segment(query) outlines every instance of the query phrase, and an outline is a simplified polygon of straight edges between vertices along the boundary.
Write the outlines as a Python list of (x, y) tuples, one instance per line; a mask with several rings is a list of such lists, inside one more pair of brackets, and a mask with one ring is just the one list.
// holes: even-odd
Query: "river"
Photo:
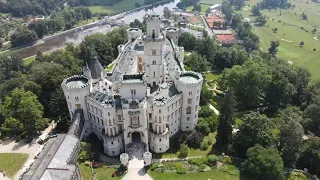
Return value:
[[(23, 59), (32, 56), (36, 55), (38, 51), (43, 52), (52, 51), (66, 46), (66, 43), (72, 43), (76, 45), (80, 44), (83, 39), (88, 35), (100, 32), (101, 33), (105, 33), (111, 30), (112, 28), (108, 25), (100, 25), (91, 28), (65, 34), (52, 38), (51, 38), (44, 40), (38, 40), (36, 44), (32, 46), (25, 48), (18, 53), (19, 56)], [(152, 8), (145, 10), (145, 9), (134, 12), (124, 16), (123, 21), (127, 24), (128, 24), (136, 19), (138, 19), (141, 21), (145, 14), (154, 12), (160, 15), (163, 15), (163, 11), (164, 7), (168, 7), (171, 10), (176, 7), (177, 3), (181, 1), (179, 0), (174, 0), (174, 2), (172, 2), (157, 6), (152, 9)]]

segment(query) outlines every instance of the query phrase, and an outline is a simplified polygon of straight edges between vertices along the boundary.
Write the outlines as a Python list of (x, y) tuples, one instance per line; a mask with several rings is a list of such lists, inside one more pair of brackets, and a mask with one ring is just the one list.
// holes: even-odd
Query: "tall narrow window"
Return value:
[(156, 77), (156, 74), (154, 70), (154, 77)]
[(131, 90), (131, 93), (132, 97), (136, 96), (136, 90)]
[(191, 114), (191, 107), (190, 106), (186, 108), (186, 114)]
[(155, 36), (155, 30), (153, 28), (152, 33), (152, 37), (154, 40)]
[(152, 64), (155, 65), (156, 65), (156, 60), (153, 60)]

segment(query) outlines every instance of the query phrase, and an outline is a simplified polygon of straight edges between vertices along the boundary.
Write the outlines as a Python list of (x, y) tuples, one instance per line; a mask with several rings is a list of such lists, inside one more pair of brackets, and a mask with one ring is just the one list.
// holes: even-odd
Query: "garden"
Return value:
[(122, 179), (126, 171), (126, 168), (120, 165), (109, 165), (97, 163), (96, 162), (94, 167), (91, 166), (93, 166), (90, 162), (86, 162), (84, 163), (79, 163), (78, 166), (80, 170), (81, 175), (83, 179), (84, 180), (91, 180), (94, 176), (96, 180), (97, 179), (109, 179), (108, 177), (112, 178), (114, 180), (118, 180)]
[[(189, 159), (186, 161), (179, 161), (173, 162), (175, 161), (168, 162), (154, 163), (149, 169), (149, 174), (156, 180), (167, 179), (165, 180), (176, 179), (174, 180), (181, 179), (185, 180), (190, 179), (197, 179), (228, 180), (234, 180), (239, 179), (240, 173), (239, 171), (233, 163), (231, 157), (227, 156), (217, 156), (213, 154), (211, 155), (200, 158)], [(189, 174), (185, 177), (184, 174)]]

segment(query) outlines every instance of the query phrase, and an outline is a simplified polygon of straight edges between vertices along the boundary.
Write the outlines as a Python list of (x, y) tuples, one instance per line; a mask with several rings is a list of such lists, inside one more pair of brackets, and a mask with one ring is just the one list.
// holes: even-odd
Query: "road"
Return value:
[(211, 29), (208, 25), (205, 20), (204, 15), (200, 15), (205, 25), (205, 29), (208, 33), (208, 36), (212, 38), (213, 36), (214, 38), (214, 34)]
[[(34, 139), (31, 143), (27, 143), (23, 141), (15, 142), (15, 140), (13, 139), (8, 139), (1, 143), (0, 144), (0, 153), (24, 153), (29, 155), (28, 160), (24, 163), (26, 163), (30, 160), (34, 159), (34, 156), (37, 150), (38, 150), (40, 146)], [(43, 131), (42, 130), (42, 134), (48, 133), (49, 134), (55, 126), (55, 124), (51, 125)], [(21, 175), (21, 168), (17, 173), (14, 178), (14, 180), (18, 180), (20, 175)], [(11, 180), (10, 178), (6, 177), (6, 178), (1, 175), (0, 176), (0, 180)], [(22, 168), (24, 166), (23, 164)]]

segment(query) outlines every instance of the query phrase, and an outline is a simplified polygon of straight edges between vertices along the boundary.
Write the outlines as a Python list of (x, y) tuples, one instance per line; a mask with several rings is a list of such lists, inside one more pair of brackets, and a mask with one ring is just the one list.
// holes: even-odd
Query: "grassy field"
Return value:
[[(94, 171), (96, 174), (96, 179), (102, 180), (106, 180), (110, 179), (115, 180), (119, 180), (124, 176), (112, 177), (112, 173), (117, 171), (117, 169), (113, 168), (103, 167), (99, 167), (101, 168), (94, 169)], [(92, 178), (92, 171), (90, 167), (89, 166), (85, 166), (84, 163), (80, 163), (79, 166), (80, 172), (83, 179), (84, 180), (91, 180)]]
[[(202, 4), (200, 4), (201, 8), (201, 12), (204, 13), (206, 13), (206, 10), (210, 8), (210, 5)], [(193, 6), (190, 6), (186, 8), (186, 10), (191, 11), (193, 10)]]
[(217, 4), (222, 4), (222, 0), (200, 0), (200, 3), (212, 5)]
[(89, 8), (92, 12), (93, 13), (116, 13), (121, 12), (135, 8), (135, 4), (136, 2), (142, 5), (144, 4), (144, 0), (123, 0), (111, 6), (90, 6)]
[(4, 170), (7, 174), (8, 177), (13, 178), (14, 176), (25, 162), (28, 158), (28, 154), (16, 153), (0, 153), (0, 170)]
[(175, 173), (159, 173), (152, 171), (148, 172), (151, 177), (155, 180), (209, 180), (207, 179), (214, 180), (237, 180), (241, 179), (237, 176), (231, 175), (226, 172), (223, 172), (217, 169), (212, 169), (212, 170), (204, 172), (198, 173), (190, 173), (183, 175)]
[[(319, 7), (320, 9), (320, 3), (315, 3), (311, 1), (303, 0), (291, 0), (290, 2), (297, 7), (291, 9), (261, 10), (262, 14), (266, 16), (268, 20), (264, 27), (255, 26), (253, 30), (260, 38), (260, 46), (265, 52), (270, 46), (270, 41), (278, 40), (280, 43), (277, 54), (277, 57), (284, 59), (286, 61), (291, 61), (295, 64), (307, 68), (311, 73), (313, 79), (320, 79), (320, 71), (317, 69), (320, 65), (320, 41), (315, 40), (314, 37), (320, 36), (320, 22), (318, 19), (320, 16)], [(251, 16), (250, 7), (258, 2), (256, 0), (246, 1), (246, 5), (240, 12), (246, 18), (253, 20), (255, 17)], [(305, 11), (309, 21), (302, 20), (301, 15)], [(317, 26), (317, 32), (313, 35), (312, 30)], [(274, 28), (278, 29), (277, 34), (272, 31)], [(304, 46), (300, 47), (300, 42), (304, 41)], [(308, 32), (300, 28), (302, 27), (308, 31)], [(312, 50), (316, 47), (316, 51)]]

